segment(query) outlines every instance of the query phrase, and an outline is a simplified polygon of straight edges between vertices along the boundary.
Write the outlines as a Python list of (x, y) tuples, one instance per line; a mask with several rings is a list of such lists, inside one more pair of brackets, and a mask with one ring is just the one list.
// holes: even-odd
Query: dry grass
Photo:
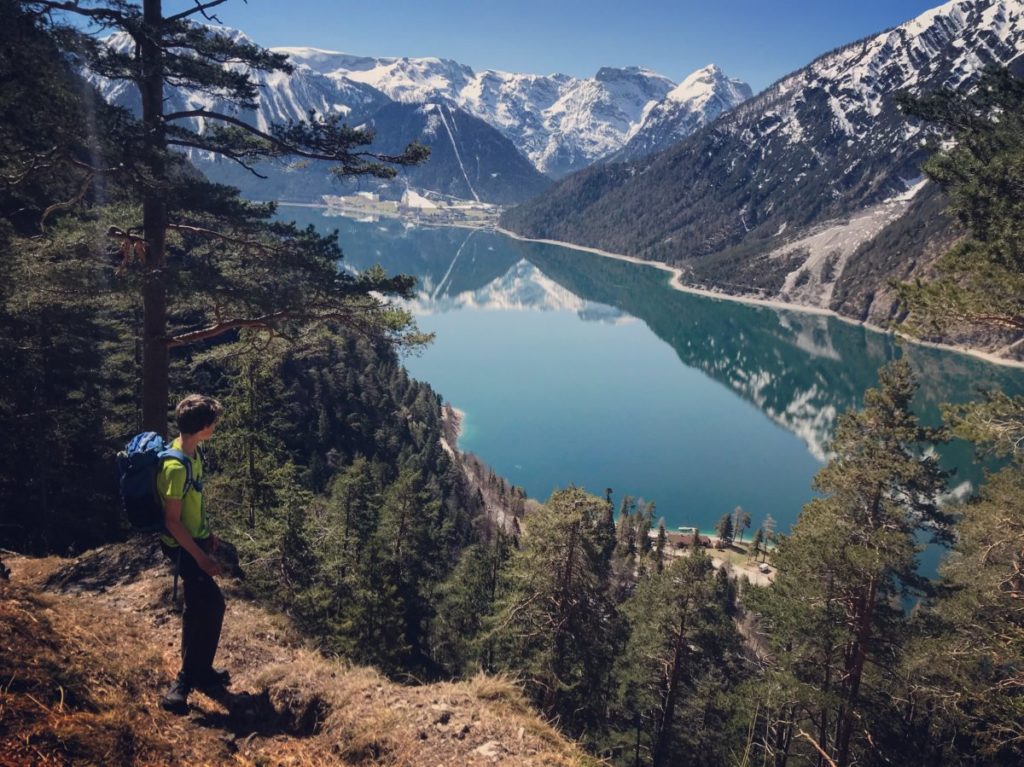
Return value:
[(153, 719), (151, 697), (144, 693), (159, 682), (160, 657), (152, 648), (136, 643), (131, 627), (106, 616), (99, 620), (67, 609), (63, 599), (40, 594), (16, 585), (0, 586), (0, 623), (3, 627), (0, 657), (0, 678), (4, 679), (0, 699), (0, 765), (118, 765), (170, 763), (174, 742)]
[[(218, 660), (233, 673), (233, 693), (216, 700), (193, 693), (190, 715), (180, 718), (161, 711), (158, 698), (177, 670), (179, 619), (170, 600), (171, 582), (152, 551), (126, 551), (121, 547), (108, 547), (75, 560), (14, 558), (12, 583), (0, 588), (0, 765), (231, 765), (268, 767), (272, 765), (376, 765), (394, 767), (498, 765), (572, 767), (596, 763), (533, 712), (513, 678), (479, 675), (465, 682), (407, 686), (392, 682), (375, 671), (326, 658), (308, 648), (283, 617), (270, 614), (243, 598), (237, 582), (224, 581), (228, 610)], [(58, 593), (40, 591), (47, 584)]]

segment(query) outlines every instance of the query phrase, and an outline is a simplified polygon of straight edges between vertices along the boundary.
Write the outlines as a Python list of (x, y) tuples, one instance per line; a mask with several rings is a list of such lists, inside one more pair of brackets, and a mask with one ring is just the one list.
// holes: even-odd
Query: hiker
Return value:
[(165, 461), (156, 478), (158, 492), (164, 507), (165, 532), (161, 537), (161, 549), (174, 565), (183, 582), (184, 596), (181, 649), (182, 667), (173, 684), (162, 699), (162, 708), (177, 713), (188, 711), (187, 698), (192, 689), (224, 689), (230, 681), (228, 671), (213, 668), (213, 661), (219, 641), (225, 605), (221, 592), (214, 579), (223, 572), (222, 566), (211, 556), (218, 549), (219, 539), (210, 532), (203, 496), (203, 461), (198, 447), (211, 437), (222, 412), (222, 405), (210, 396), (193, 394), (182, 400), (176, 407), (176, 419), (180, 436), (171, 444), (189, 459), (191, 466), (190, 479), (183, 463), (175, 460)]

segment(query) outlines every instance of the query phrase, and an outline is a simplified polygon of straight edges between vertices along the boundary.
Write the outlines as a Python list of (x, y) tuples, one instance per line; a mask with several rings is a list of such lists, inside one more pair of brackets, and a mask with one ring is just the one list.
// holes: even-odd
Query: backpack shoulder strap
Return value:
[(171, 459), (175, 460), (182, 464), (185, 469), (186, 475), (186, 479), (182, 493), (183, 497), (192, 488), (193, 484), (191, 460), (184, 452), (176, 448), (169, 448), (160, 453), (161, 460)]

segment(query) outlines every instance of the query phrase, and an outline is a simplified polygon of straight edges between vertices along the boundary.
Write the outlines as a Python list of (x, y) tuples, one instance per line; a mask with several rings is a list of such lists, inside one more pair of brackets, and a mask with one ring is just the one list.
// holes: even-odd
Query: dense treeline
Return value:
[[(200, 389), (224, 400), (227, 415), (210, 446), (209, 501), (217, 528), (236, 544), (248, 588), (288, 613), (322, 648), (405, 677), (464, 676), (481, 669), (515, 675), (539, 710), (599, 755), (619, 765), (1015, 765), (1024, 758), (1024, 563), (1024, 404), (994, 393), (983, 404), (948, 412), (951, 428), (1008, 459), (974, 499), (954, 505), (930, 449), (946, 431), (922, 427), (908, 410), (916, 385), (903, 363), (884, 368), (862, 411), (843, 415), (816, 491), (790, 535), (774, 537), (775, 583), (763, 589), (734, 579), (700, 549), (673, 550), (653, 504), (565, 489), (536, 505), (472, 460), (460, 466), (437, 394), (405, 374), (395, 347), (420, 340), (402, 314), (368, 302), (366, 283), (343, 282), (347, 296), (316, 294), (327, 306), (364, 311), (274, 325), (244, 325), (171, 348), (167, 387), (172, 396)], [(110, 457), (140, 425), (143, 302), (131, 234), (108, 237), (111, 225), (139, 218), (139, 189), (118, 174), (144, 172), (120, 136), (134, 124), (124, 113), (104, 107), (67, 67), (65, 29), (49, 25), (38, 4), (0, 0), (0, 148), (0, 270), (0, 427), (17, 457), (0, 468), (0, 522), (4, 546), (39, 553), (83, 548), (122, 536)], [(968, 104), (951, 94), (923, 111), (959, 139), (929, 166), (971, 237), (948, 258), (945, 283), (904, 291), (913, 328), (956, 321), (1020, 323), (1019, 290), (984, 312), (986, 288), (1020, 285), (1022, 229), (1018, 207), (986, 192), (1020, 184), (1023, 98), (1016, 82), (1001, 78)], [(222, 221), (237, 213), (263, 245), (238, 247), (185, 238), (169, 242), (169, 322), (178, 335), (209, 327), (226, 308), (246, 306), (260, 282), (283, 274), (290, 297), (299, 300), (338, 265), (334, 240), (280, 225), (169, 155), (175, 189), (216, 195)], [(921, 578), (915, 557), (929, 538), (951, 546), (937, 581)], [(275, 238), (306, 249), (306, 256), (271, 269), (262, 250), (280, 255)], [(747, 521), (739, 508), (721, 524), (740, 537)], [(500, 524), (482, 510), (507, 502)], [(404, 286), (374, 274), (373, 285)]]

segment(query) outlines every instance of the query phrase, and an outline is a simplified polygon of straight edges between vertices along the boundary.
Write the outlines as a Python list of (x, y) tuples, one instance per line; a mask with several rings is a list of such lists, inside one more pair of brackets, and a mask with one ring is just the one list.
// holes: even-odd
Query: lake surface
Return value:
[[(338, 229), (347, 265), (361, 270), (375, 264), (419, 278), (418, 296), (411, 306), (422, 329), (437, 333), (436, 341), (419, 355), (404, 360), (412, 375), (428, 382), (464, 415), (461, 450), (472, 452), (535, 499), (544, 500), (556, 489), (575, 483), (598, 495), (612, 487), (617, 505), (624, 493), (655, 502), (669, 529), (693, 525), (707, 531), (738, 504), (751, 513), (756, 528), (769, 513), (785, 532), (812, 495), (811, 479), (824, 462), (838, 413), (860, 405), (864, 389), (877, 385), (877, 368), (892, 359), (905, 355), (921, 380), (917, 409), (924, 421), (938, 423), (938, 403), (970, 401), (982, 387), (995, 387), (1013, 394), (1024, 393), (1024, 372), (955, 353), (897, 343), (891, 337), (825, 316), (745, 305), (688, 294), (670, 288), (664, 271), (555, 246), (523, 242), (489, 231), (409, 226), (398, 220), (363, 221), (326, 215), (321, 210), (287, 207), (280, 214), (324, 231)], [(957, 493), (968, 493), (983, 477), (968, 445), (959, 441), (941, 449), (944, 467), (958, 471), (951, 483)]]

